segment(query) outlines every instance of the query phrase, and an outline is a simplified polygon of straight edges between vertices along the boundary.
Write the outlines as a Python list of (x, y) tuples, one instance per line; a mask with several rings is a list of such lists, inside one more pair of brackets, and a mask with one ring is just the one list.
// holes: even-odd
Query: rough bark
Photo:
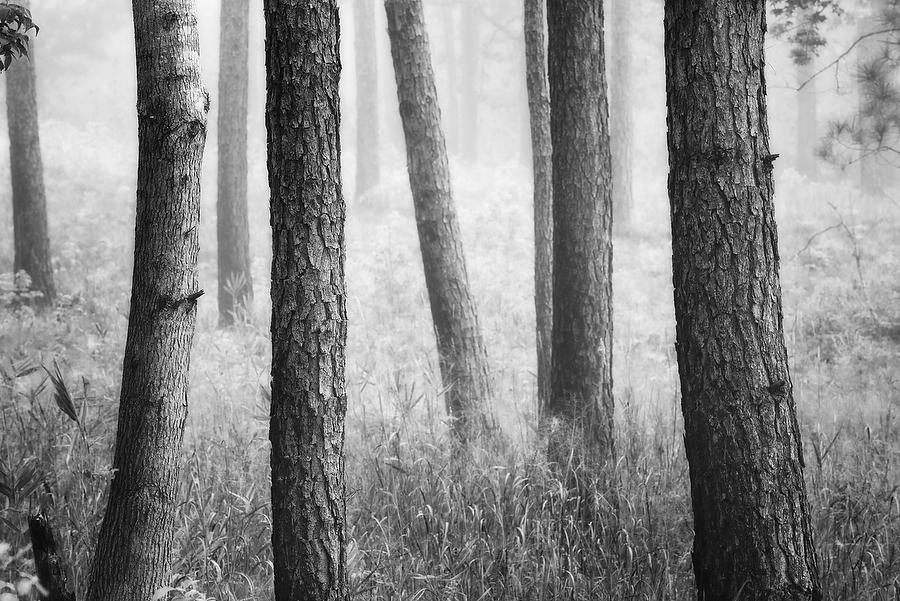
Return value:
[(356, 51), (355, 64), (357, 84), (357, 141), (356, 154), (357, 162), (356, 185), (356, 197), (359, 198), (378, 183), (380, 176), (378, 77), (375, 13), (375, 0), (355, 0), (355, 37)]
[(633, 184), (633, 146), (634, 128), (632, 88), (633, 54), (630, 42), (631, 32), (634, 26), (633, 19), (633, 0), (610, 0), (611, 17), (610, 22), (612, 53), (610, 64), (610, 130), (612, 149), (612, 156), (614, 221), (617, 231), (627, 232), (631, 228), (634, 203)]
[(201, 163), (206, 135), (206, 116), (209, 100), (201, 82), (196, 7), (193, 0), (133, 1), (137, 72), (139, 160), (138, 164), (134, 270), (113, 467), (114, 473), (90, 578), (88, 599), (95, 601), (146, 601), (167, 582), (177, 504), (178, 481), (187, 404), (189, 362), (199, 294), (197, 269)]
[(797, 71), (798, 85), (806, 84), (798, 91), (797, 106), (797, 168), (801, 174), (811, 179), (816, 179), (818, 175), (818, 162), (816, 154), (819, 138), (817, 131), (818, 104), (817, 99), (817, 82), (813, 77), (816, 71), (814, 62), (810, 61), (804, 64), (797, 65)]
[(482, 50), (480, 38), (481, 22), (481, 0), (465, 0), (462, 9), (462, 58), (461, 120), (462, 126), (461, 139), (461, 151), (464, 158), (473, 162), (479, 159), (479, 121), (478, 117), (480, 100), (481, 65), (480, 60)]
[(613, 454), (612, 337), (612, 224), (611, 165), (603, 38), (603, 4), (595, 0), (550, 0), (548, 4), (549, 74), (553, 160), (553, 317), (551, 395), (546, 410), (547, 417), (559, 423), (551, 440), (551, 459), (556, 461), (555, 451), (569, 452), (567, 447), (558, 448), (553, 440), (563, 436), (573, 443), (575, 452), (583, 450), (593, 463), (602, 463)]
[[(40, 292), (41, 296), (35, 300), (37, 304), (50, 304), (56, 295), (53, 275), (47, 221), (46, 199), (39, 131), (35, 62), (35, 43), (33, 39), (30, 44), (29, 56), (14, 61), (6, 74), (7, 110), (10, 146), (10, 170), (12, 189), (14, 244), (14, 272), (27, 272), (31, 281), (30, 290)], [(26, 1), (17, 3), (28, 8), (31, 2)]]
[(346, 509), (344, 475), (345, 355), (347, 324), (344, 267), (345, 250), (344, 237), (345, 205), (341, 190), (339, 78), (340, 74), (338, 1), (265, 0), (268, 95), (267, 120), (271, 220), (273, 241), (272, 286), (272, 383), (270, 437), (271, 442), (273, 543), (276, 601), (342, 601), (348, 598), (345, 542)]
[(535, 254), (534, 274), (535, 290), (538, 402), (541, 413), (547, 404), (550, 391), (552, 320), (552, 235), (553, 231), (552, 192), (552, 149), (550, 125), (550, 102), (547, 75), (545, 41), (546, 20), (543, 0), (524, 0), (524, 21), (526, 76), (531, 137), (531, 151), (533, 167), (533, 191)]
[(40, 584), (46, 592), (39, 597), (43, 601), (76, 601), (74, 586), (70, 579), (70, 569), (58, 546), (54, 529), (47, 513), (42, 510), (29, 518), (29, 528), (36, 573)]
[(689, 462), (695, 534), (693, 561), (700, 601), (821, 600), (803, 473), (802, 451), (784, 340), (776, 226), (773, 207), (772, 156), (769, 149), (764, 64), (765, 3), (724, 0), (667, 0), (665, 6), (665, 44), (667, 76), (671, 208), (677, 345), (687, 457)]
[(406, 140), (408, 169), (414, 204), (419, 239), (436, 338), (447, 409), (456, 438), (464, 441), (481, 435), (492, 427), (487, 406), (491, 395), (487, 356), (469, 283), (456, 210), (452, 195), (446, 145), (440, 122), (440, 114), (421, 0), (385, 0), (402, 123)]
[(252, 287), (247, 188), (248, 166), (248, 89), (249, 69), (248, 56), (249, 34), (249, 0), (224, 0), (221, 5), (221, 22), (218, 124), (218, 190), (217, 213), (218, 273), (218, 305), (220, 325), (226, 326), (234, 324), (237, 312), (250, 309), (253, 293)]

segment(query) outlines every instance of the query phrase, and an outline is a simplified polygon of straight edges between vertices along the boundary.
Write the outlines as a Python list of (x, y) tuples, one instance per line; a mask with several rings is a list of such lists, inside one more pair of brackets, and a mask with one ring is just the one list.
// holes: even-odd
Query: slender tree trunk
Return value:
[(139, 159), (138, 165), (135, 252), (131, 300), (113, 467), (114, 473), (89, 584), (89, 601), (146, 601), (167, 582), (177, 504), (178, 481), (187, 404), (189, 362), (199, 295), (197, 267), (201, 164), (206, 135), (206, 116), (209, 100), (201, 81), (196, 5), (192, 0), (133, 1), (133, 11), (137, 58)]
[[(42, 293), (36, 302), (41, 306), (53, 302), (55, 294), (47, 221), (46, 200), (39, 130), (34, 48), (35, 44), (33, 39), (30, 44), (29, 57), (14, 61), (5, 75), (7, 94), (7, 110), (9, 131), (14, 235), (14, 272), (27, 272), (31, 281), (30, 290)], [(28, 8), (31, 2), (19, 1), (22, 6)]]
[(359, 198), (378, 183), (380, 176), (380, 160), (378, 103), (378, 75), (375, 15), (375, 0), (355, 0), (355, 10), (357, 97), (357, 156), (356, 197)]
[(813, 77), (815, 73), (815, 64), (812, 60), (806, 63), (797, 65), (798, 85), (803, 85), (802, 89), (798, 91), (797, 106), (798, 110), (797, 119), (797, 164), (799, 172), (810, 179), (816, 179), (818, 175), (818, 163), (816, 155), (816, 149), (819, 139), (817, 131), (817, 119), (818, 107), (816, 81)]
[(632, 178), (633, 168), (633, 146), (634, 128), (632, 88), (633, 54), (630, 41), (632, 31), (634, 27), (633, 8), (634, 0), (610, 0), (611, 13), (612, 51), (612, 59), (610, 63), (610, 130), (612, 146), (612, 156), (614, 220), (617, 230), (626, 232), (631, 228), (634, 199)]
[(461, 98), (462, 134), (462, 154), (465, 159), (473, 162), (479, 159), (479, 86), (481, 79), (481, 68), (480, 59), (482, 50), (480, 37), (481, 25), (481, 0), (465, 0), (462, 15), (462, 83)]
[(602, 463), (613, 455), (612, 332), (612, 225), (611, 164), (604, 54), (602, 2), (594, 0), (548, 0), (549, 74), (553, 160), (553, 317), (551, 393), (545, 414), (562, 425), (551, 437), (550, 458), (555, 461), (562, 460), (557, 452), (568, 453), (569, 447), (558, 445), (560, 435), (573, 442), (576, 452), (583, 450), (592, 461)]
[(345, 205), (341, 190), (339, 80), (340, 76), (338, 1), (302, 2), (295, 0), (266, 0), (268, 93), (267, 126), (273, 248), (272, 279), (272, 386), (270, 431), (272, 476), (272, 533), (276, 601), (345, 601), (349, 596), (346, 569), (346, 509), (344, 476), (345, 358), (347, 323), (344, 272), (345, 246), (344, 237)]
[(401, 116), (406, 140), (409, 177), (413, 198), (419, 238), (436, 337), (447, 408), (457, 438), (464, 441), (479, 436), (492, 428), (487, 405), (491, 395), (487, 356), (468, 279), (456, 210), (452, 195), (446, 146), (440, 123), (440, 114), (421, 0), (385, 0)]
[(526, 73), (532, 149), (535, 252), (535, 263), (534, 267), (537, 346), (537, 374), (539, 407), (542, 413), (547, 405), (550, 389), (552, 324), (552, 263), (553, 259), (552, 154), (550, 119), (550, 102), (547, 75), (545, 41), (546, 20), (543, 0), (524, 0), (524, 18)]
[(237, 312), (250, 309), (253, 293), (252, 287), (247, 188), (248, 164), (247, 148), (248, 128), (248, 89), (249, 69), (248, 56), (249, 34), (249, 0), (224, 0), (221, 5), (221, 27), (218, 124), (218, 192), (217, 215), (218, 269), (218, 304), (220, 326), (233, 325)]
[(693, 561), (700, 600), (784, 601), (821, 599), (803, 475), (803, 457), (783, 334), (776, 226), (773, 207), (772, 156), (769, 151), (764, 64), (765, 3), (724, 0), (666, 0), (665, 14), (671, 206), (677, 347), (695, 529)]

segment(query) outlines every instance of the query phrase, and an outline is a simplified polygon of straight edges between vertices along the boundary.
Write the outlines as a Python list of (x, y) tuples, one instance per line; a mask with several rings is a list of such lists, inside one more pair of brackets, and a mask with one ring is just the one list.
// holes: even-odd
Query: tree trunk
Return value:
[[(29, 57), (13, 61), (6, 75), (8, 126), (9, 130), (14, 236), (14, 272), (26, 271), (31, 281), (29, 290), (42, 293), (35, 303), (42, 305), (50, 304), (55, 296), (55, 290), (48, 233), (46, 200), (39, 131), (34, 39), (30, 43)], [(28, 8), (31, 2), (20, 0), (19, 5)]]
[(375, 0), (355, 0), (356, 63), (357, 87), (357, 149), (356, 197), (359, 198), (378, 183), (380, 176), (380, 160), (378, 103), (378, 75), (375, 15)]
[(447, 408), (455, 435), (462, 441), (479, 436), (493, 428), (487, 405), (491, 395), (487, 356), (468, 279), (456, 210), (452, 195), (446, 146), (440, 123), (440, 114), (421, 0), (385, 0), (401, 116), (406, 140), (409, 177), (413, 198), (418, 232), (436, 337)]
[(40, 596), (41, 601), (76, 601), (74, 587), (70, 578), (70, 570), (58, 546), (55, 533), (47, 513), (42, 510), (29, 518), (29, 528), (36, 573), (40, 584), (47, 593)]
[(634, 26), (633, 19), (633, 0), (610, 0), (611, 13), (612, 51), (612, 59), (610, 63), (610, 129), (612, 148), (612, 156), (614, 220), (617, 231), (627, 232), (631, 227), (634, 202), (632, 175), (633, 165), (633, 146), (634, 128), (632, 88), (633, 54), (630, 42), (631, 32)]
[(344, 601), (348, 596), (345, 542), (346, 509), (344, 476), (345, 354), (347, 326), (344, 268), (345, 248), (344, 237), (345, 205), (341, 190), (339, 81), (340, 75), (338, 1), (300, 2), (293, 0), (266, 0), (268, 95), (267, 122), (271, 220), (273, 240), (272, 285), (272, 381), (270, 439), (271, 443), (273, 544), (276, 601)]
[(803, 457), (783, 334), (776, 225), (774, 221), (772, 157), (769, 150), (764, 65), (765, 3), (724, 0), (666, 0), (665, 41), (667, 76), (671, 206), (677, 347), (687, 456), (689, 462), (695, 533), (693, 560), (699, 600), (785, 601), (821, 599), (803, 475)]
[(551, 436), (550, 460), (559, 461), (558, 451), (566, 454), (573, 449), (558, 444), (562, 436), (573, 443), (575, 452), (584, 451), (593, 463), (603, 463), (613, 455), (612, 335), (612, 225), (611, 164), (603, 38), (603, 4), (595, 0), (549, 0), (548, 5), (549, 75), (553, 161), (553, 317), (551, 394), (547, 407), (547, 417), (560, 423)]
[(538, 404), (542, 414), (547, 404), (550, 391), (552, 320), (552, 237), (553, 229), (552, 188), (552, 149), (550, 123), (550, 103), (546, 64), (545, 35), (546, 20), (543, 0), (524, 0), (524, 26), (527, 88), (532, 148), (535, 252), (535, 290)]
[(115, 471), (93, 565), (87, 598), (93, 601), (146, 601), (167, 582), (177, 501), (179, 471), (187, 403), (189, 362), (199, 295), (197, 266), (201, 163), (206, 135), (206, 116), (209, 100), (201, 83), (196, 7), (192, 0), (133, 1), (133, 13), (136, 45), (139, 149), (134, 270), (113, 467)]
[(249, 0), (226, 0), (221, 3), (221, 27), (218, 124), (218, 192), (217, 215), (218, 269), (218, 304), (220, 325), (227, 326), (235, 322), (236, 313), (250, 309), (253, 293), (252, 287), (247, 188), (248, 164), (248, 86)]
[(800, 173), (806, 177), (815, 180), (818, 176), (818, 163), (816, 155), (816, 150), (819, 140), (817, 132), (817, 114), (818, 110), (816, 81), (813, 77), (815, 73), (814, 61), (810, 60), (806, 63), (797, 65), (798, 84), (804, 87), (798, 91), (797, 104), (798, 111), (797, 118), (797, 166)]
[(478, 122), (479, 102), (479, 85), (481, 80), (480, 59), (482, 50), (480, 38), (481, 12), (481, 0), (465, 0), (462, 9), (462, 80), (461, 101), (462, 133), (462, 156), (473, 163), (479, 159), (479, 126)]

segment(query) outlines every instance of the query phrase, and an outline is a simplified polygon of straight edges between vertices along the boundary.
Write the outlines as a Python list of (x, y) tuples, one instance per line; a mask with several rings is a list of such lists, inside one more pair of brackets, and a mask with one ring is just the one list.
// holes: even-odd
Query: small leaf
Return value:
[(63, 378), (58, 364), (54, 360), (54, 371), (52, 372), (44, 366), (44, 369), (48, 374), (54, 386), (55, 390), (54, 399), (58, 407), (74, 422), (79, 423), (77, 412), (74, 403)]

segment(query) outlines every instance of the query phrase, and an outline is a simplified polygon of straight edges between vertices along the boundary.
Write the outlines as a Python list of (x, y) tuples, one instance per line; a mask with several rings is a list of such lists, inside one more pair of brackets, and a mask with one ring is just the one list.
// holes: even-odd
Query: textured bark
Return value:
[(481, 0), (465, 0), (462, 9), (462, 57), (461, 122), (462, 126), (461, 137), (461, 151), (464, 158), (470, 161), (477, 161), (479, 156), (479, 99), (481, 75), (481, 67), (480, 60), (482, 49), (480, 38), (481, 22)]
[(772, 159), (769, 151), (764, 64), (765, 2), (720, 0), (666, 0), (665, 16), (671, 206), (677, 347), (695, 529), (693, 561), (700, 601), (751, 601), (812, 600), (821, 598), (803, 475), (803, 459), (783, 333), (776, 225), (774, 221)]
[[(36, 304), (48, 304), (53, 301), (55, 294), (47, 221), (46, 199), (39, 131), (35, 65), (35, 45), (33, 39), (30, 45), (29, 56), (14, 61), (5, 75), (6, 80), (8, 125), (9, 129), (14, 237), (14, 272), (26, 271), (31, 280), (30, 290), (42, 293)], [(17, 3), (27, 8), (31, 2), (20, 2)]]
[(456, 437), (463, 440), (479, 436), (492, 427), (487, 405), (491, 395), (486, 352), (469, 284), (457, 215), (452, 195), (446, 146), (440, 123), (440, 115), (421, 0), (385, 0), (402, 123), (406, 140), (408, 168), (420, 244), (436, 337), (447, 408)]
[(798, 91), (797, 114), (797, 166), (800, 173), (811, 179), (818, 178), (818, 161), (816, 155), (816, 148), (819, 142), (819, 137), (817, 133), (817, 123), (818, 109), (816, 80), (812, 78), (816, 71), (814, 62), (811, 61), (805, 64), (797, 65), (798, 85), (805, 83), (802, 89)]
[(346, 509), (344, 475), (345, 355), (347, 324), (344, 273), (344, 237), (345, 205), (341, 190), (339, 79), (340, 75), (338, 1), (266, 0), (268, 93), (267, 122), (271, 220), (273, 240), (272, 287), (272, 386), (270, 430), (272, 478), (273, 545), (276, 601), (334, 601), (348, 599), (345, 542)]
[[(550, 0), (548, 4), (549, 74), (553, 160), (553, 315), (551, 393), (545, 416), (561, 423), (555, 438), (562, 435), (574, 442), (575, 451), (584, 450), (593, 463), (602, 463), (613, 454), (612, 331), (612, 222), (611, 165), (603, 40), (603, 20), (602, 3), (595, 0)], [(567, 447), (557, 448), (551, 438), (551, 460), (557, 460), (556, 451), (568, 452)]]
[(546, 21), (543, 0), (524, 0), (524, 26), (527, 90), (530, 119), (531, 149), (533, 168), (533, 190), (535, 253), (534, 277), (535, 291), (538, 401), (542, 414), (547, 404), (550, 391), (552, 319), (552, 236), (553, 232), (552, 191), (552, 149), (550, 123), (550, 102), (546, 63), (545, 38)]
[(70, 579), (70, 570), (58, 546), (55, 533), (49, 517), (43, 510), (29, 518), (29, 528), (36, 571), (40, 584), (47, 593), (39, 595), (42, 601), (76, 601), (74, 587)]
[(221, 25), (218, 122), (218, 190), (217, 213), (218, 273), (218, 304), (220, 325), (226, 326), (234, 324), (236, 312), (250, 308), (253, 292), (252, 287), (247, 188), (248, 166), (248, 89), (249, 69), (248, 56), (249, 34), (249, 0), (224, 0), (221, 5)]
[(354, 6), (355, 10), (356, 56), (355, 65), (357, 80), (357, 149), (356, 197), (359, 198), (378, 183), (380, 176), (380, 168), (378, 80), (378, 75), (375, 14), (375, 0), (355, 0)]
[(633, 184), (633, 146), (634, 128), (632, 88), (633, 54), (630, 42), (631, 32), (634, 26), (633, 11), (634, 0), (610, 0), (611, 19), (610, 26), (612, 38), (612, 56), (609, 62), (610, 70), (610, 128), (612, 155), (614, 221), (616, 230), (626, 232), (631, 228), (634, 203)]
[(168, 581), (184, 427), (186, 415), (189, 363), (199, 294), (197, 269), (201, 163), (206, 135), (206, 116), (209, 100), (201, 82), (196, 7), (192, 0), (133, 1), (137, 70), (139, 160), (138, 165), (134, 270), (113, 467), (115, 471), (91, 573), (88, 598), (92, 601), (146, 601)]

